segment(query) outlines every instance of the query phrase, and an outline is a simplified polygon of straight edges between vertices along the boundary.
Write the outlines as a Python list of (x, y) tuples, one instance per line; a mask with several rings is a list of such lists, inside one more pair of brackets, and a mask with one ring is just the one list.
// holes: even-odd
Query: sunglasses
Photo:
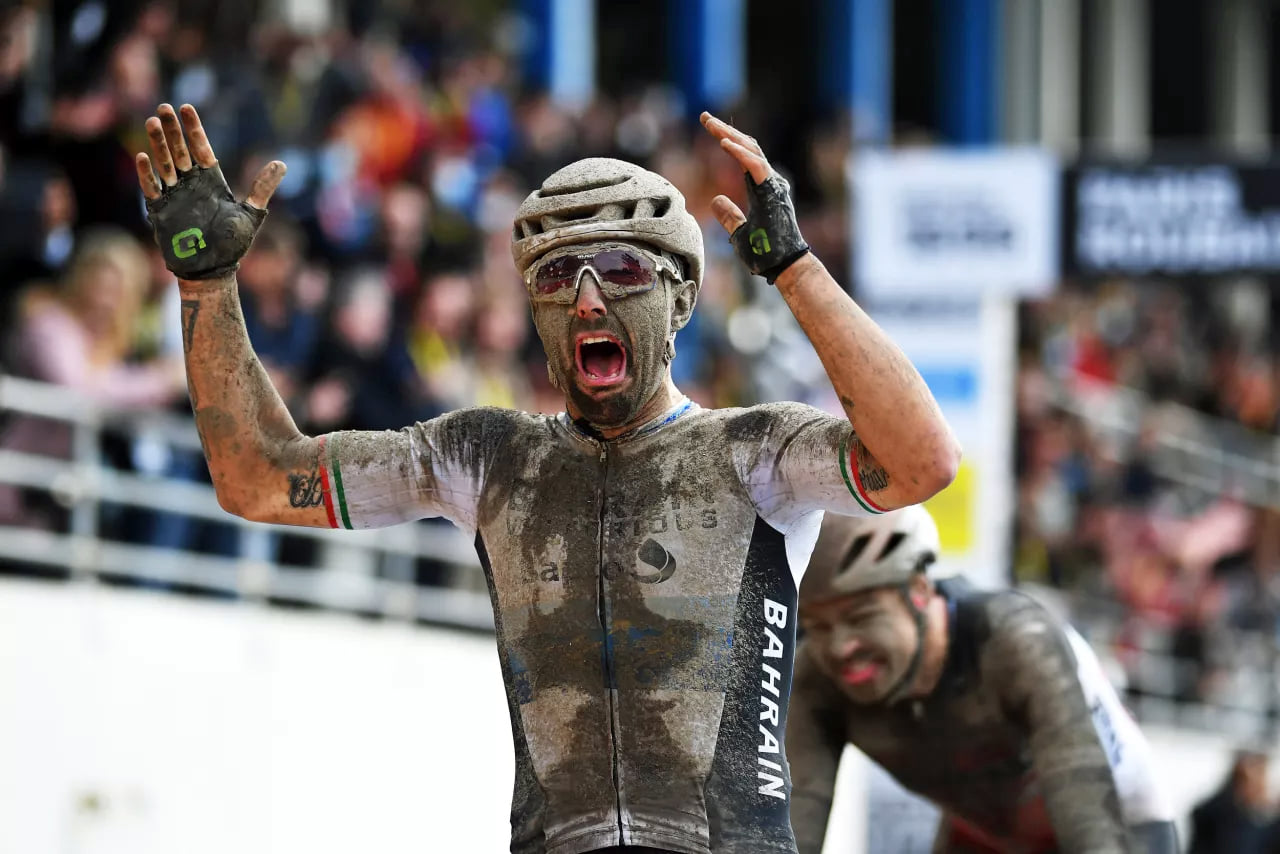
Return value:
[(663, 271), (677, 277), (679, 272), (675, 264), (668, 259), (630, 245), (599, 248), (586, 252), (558, 254), (543, 258), (528, 269), (525, 275), (526, 286), (533, 301), (570, 304), (577, 300), (578, 287), (583, 271), (589, 268), (595, 272), (605, 297), (617, 299), (644, 293), (655, 287)]

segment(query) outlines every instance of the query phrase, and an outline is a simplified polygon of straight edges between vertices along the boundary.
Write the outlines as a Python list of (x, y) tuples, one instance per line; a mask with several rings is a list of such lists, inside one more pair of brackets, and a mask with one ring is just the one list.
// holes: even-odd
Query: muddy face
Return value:
[(664, 357), (666, 340), (674, 332), (672, 291), (667, 276), (648, 292), (612, 299), (600, 291), (598, 275), (589, 267), (581, 274), (577, 302), (568, 305), (542, 302), (533, 303), (533, 319), (555, 380), (571, 404), (570, 413), (586, 418), (594, 427), (608, 429), (628, 425), (664, 383), (669, 367)]
[(919, 642), (915, 621), (897, 589), (884, 588), (806, 605), (801, 614), (801, 620), (822, 670), (853, 702), (863, 704), (882, 702), (906, 673)]

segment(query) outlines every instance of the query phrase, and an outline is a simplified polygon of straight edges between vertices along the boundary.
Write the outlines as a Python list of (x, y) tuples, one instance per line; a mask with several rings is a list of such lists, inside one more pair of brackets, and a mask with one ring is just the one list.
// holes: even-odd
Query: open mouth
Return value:
[(603, 332), (580, 333), (576, 339), (575, 360), (580, 376), (585, 385), (595, 387), (612, 385), (625, 378), (627, 365), (626, 351), (620, 340), (611, 334)]
[(865, 684), (875, 679), (881, 672), (884, 663), (877, 657), (857, 656), (842, 667), (840, 672), (841, 678), (847, 685), (856, 686)]

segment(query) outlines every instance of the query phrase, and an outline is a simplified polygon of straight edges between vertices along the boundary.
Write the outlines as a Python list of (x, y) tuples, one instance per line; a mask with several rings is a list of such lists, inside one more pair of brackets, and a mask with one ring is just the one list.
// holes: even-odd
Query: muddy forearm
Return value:
[[(201, 441), (220, 503), (231, 512), (251, 517), (255, 499), (267, 488), (288, 492), (289, 504), (301, 511), (324, 512), (311, 498), (320, 492), (303, 482), (316, 462), (313, 445), (300, 432), (251, 347), (242, 314), (234, 275), (221, 280), (180, 281), (182, 329), (189, 393)], [(293, 521), (299, 524), (313, 523), (305, 517)]]
[(842, 289), (816, 257), (809, 253), (779, 275), (776, 284), (815, 349), (859, 439), (887, 475), (888, 483), (881, 495), (885, 501), (900, 507), (925, 500), (952, 481), (960, 455), (959, 447), (928, 387), (904, 353)]

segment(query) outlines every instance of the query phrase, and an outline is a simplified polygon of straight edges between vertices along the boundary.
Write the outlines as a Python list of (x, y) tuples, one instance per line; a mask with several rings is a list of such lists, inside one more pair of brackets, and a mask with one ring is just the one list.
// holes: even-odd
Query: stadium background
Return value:
[[(831, 407), (822, 371), (775, 291), (743, 275), (708, 212), (716, 192), (740, 196), (740, 177), (692, 120), (707, 107), (749, 130), (794, 183), (805, 237), (917, 361), (966, 445), (962, 477), (931, 504), (944, 532), (947, 565), (989, 584), (1019, 582), (1070, 617), (1092, 641), (1149, 733), (1180, 811), (1215, 789), (1236, 747), (1274, 748), (1280, 551), (1280, 365), (1277, 361), (1280, 175), (1270, 158), (1280, 119), (1280, 63), (1271, 47), (1279, 17), (1268, 0), (669, 0), (146, 2), (62, 0), (0, 6), (0, 341), (0, 852), (503, 851), (512, 766), (483, 585), (465, 538), (432, 521), (374, 534), (281, 531), (229, 521), (209, 492), (182, 385), (176, 290), (148, 240), (130, 157), (144, 146), (142, 123), (160, 101), (195, 103), (234, 186), (275, 155), (291, 167), (240, 281), (252, 339), (304, 429), (388, 428), (471, 403), (559, 410), (506, 248), (514, 205), (553, 168), (585, 154), (621, 156), (657, 169), (680, 187), (707, 229), (709, 266), (694, 323), (679, 336), (676, 381), (704, 406), (793, 398)], [(867, 851), (868, 773), (850, 761), (828, 850)]]

